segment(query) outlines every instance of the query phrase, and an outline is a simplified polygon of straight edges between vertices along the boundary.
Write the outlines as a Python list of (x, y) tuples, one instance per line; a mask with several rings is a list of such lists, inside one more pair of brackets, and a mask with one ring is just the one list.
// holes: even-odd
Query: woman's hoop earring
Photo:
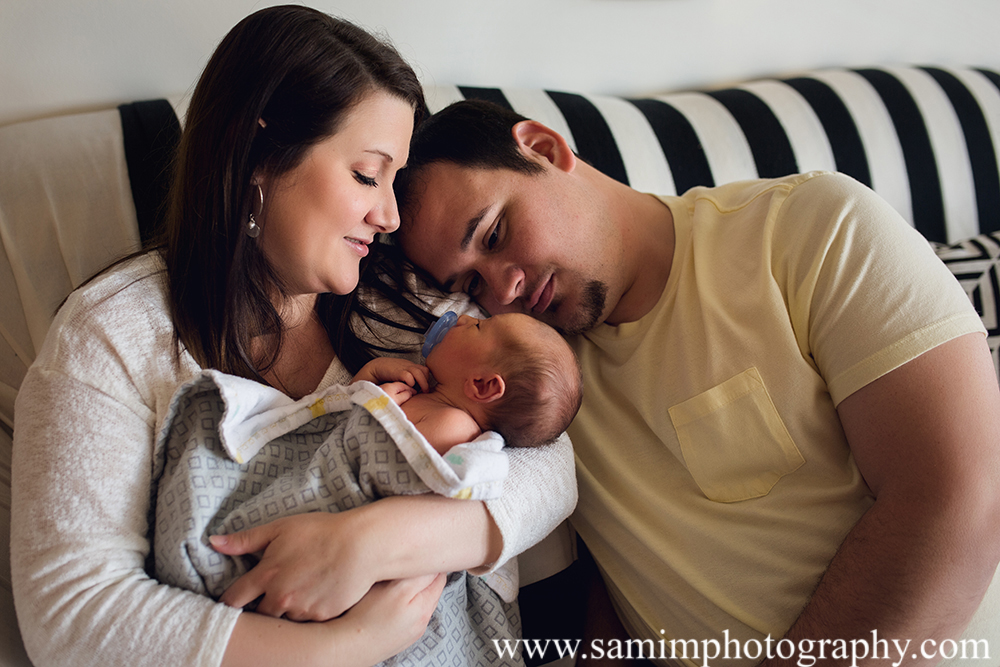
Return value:
[[(256, 238), (260, 235), (261, 229), (256, 220), (252, 208), (250, 213), (248, 222), (246, 228), (246, 234), (252, 238)], [(253, 185), (258, 189), (260, 206), (260, 211), (263, 212), (263, 192), (261, 187), (258, 183)]]

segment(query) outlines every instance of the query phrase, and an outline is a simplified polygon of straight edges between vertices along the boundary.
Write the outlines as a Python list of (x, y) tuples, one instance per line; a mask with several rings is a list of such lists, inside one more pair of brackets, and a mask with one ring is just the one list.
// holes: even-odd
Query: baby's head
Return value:
[(566, 341), (551, 327), (527, 315), (511, 313), (480, 320), (462, 315), (456, 324), (429, 353), (426, 364), (439, 383), (461, 384), (466, 407), (484, 430), (493, 430), (501, 434), (509, 446), (532, 446), (551, 443), (567, 428), (579, 409), (582, 399), (582, 378), (576, 357)]

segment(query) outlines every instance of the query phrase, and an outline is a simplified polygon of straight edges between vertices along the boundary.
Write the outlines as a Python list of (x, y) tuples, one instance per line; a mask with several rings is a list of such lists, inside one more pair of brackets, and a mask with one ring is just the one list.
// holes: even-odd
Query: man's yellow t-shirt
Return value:
[[(603, 325), (572, 341), (584, 370), (586, 392), (582, 409), (569, 431), (577, 453), (580, 501), (572, 522), (600, 564), (619, 612), (633, 637), (684, 640), (730, 637), (738, 641), (783, 636), (800, 612), (844, 537), (872, 503), (872, 496), (854, 463), (836, 412), (837, 404), (859, 388), (943, 342), (984, 328), (965, 293), (925, 240), (868, 189), (843, 175), (815, 173), (781, 179), (694, 189), (681, 196), (661, 198), (673, 213), (676, 242), (670, 276), (658, 305), (640, 320), (615, 327)], [(719, 664), (756, 664), (755, 659)]]

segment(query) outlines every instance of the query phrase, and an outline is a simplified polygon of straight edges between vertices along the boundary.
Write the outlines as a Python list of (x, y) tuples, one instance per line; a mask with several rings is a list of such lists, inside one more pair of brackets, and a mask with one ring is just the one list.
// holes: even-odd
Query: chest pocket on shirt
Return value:
[(765, 496), (781, 477), (799, 468), (805, 462), (774, 406), (757, 369), (751, 368), (703, 393), (670, 408), (668, 412), (679, 439), (680, 445), (688, 470), (707, 498), (719, 502), (735, 502)]

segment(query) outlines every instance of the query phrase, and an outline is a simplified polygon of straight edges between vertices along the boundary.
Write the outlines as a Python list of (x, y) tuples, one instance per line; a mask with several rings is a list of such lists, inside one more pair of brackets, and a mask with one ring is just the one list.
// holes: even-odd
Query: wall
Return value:
[[(1000, 49), (995, 48), (1000, 2), (990, 0), (313, 0), (312, 5), (351, 19), (371, 29), (385, 30), (427, 83), (539, 86), (584, 92), (632, 94), (714, 84), (820, 66), (902, 63), (966, 64), (1000, 68)], [(271, 3), (237, 0), (0, 0), (0, 124), (67, 111), (104, 107), (135, 99), (188, 92), (217, 41), (245, 14)]]

